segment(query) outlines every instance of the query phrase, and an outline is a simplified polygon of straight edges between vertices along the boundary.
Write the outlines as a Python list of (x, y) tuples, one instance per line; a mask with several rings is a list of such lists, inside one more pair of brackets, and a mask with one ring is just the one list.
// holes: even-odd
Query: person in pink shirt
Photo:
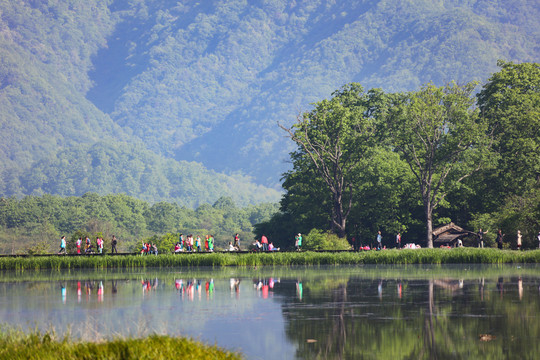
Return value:
[(266, 236), (264, 235), (263, 234), (261, 238), (262, 250), (264, 251), (268, 251), (268, 240)]

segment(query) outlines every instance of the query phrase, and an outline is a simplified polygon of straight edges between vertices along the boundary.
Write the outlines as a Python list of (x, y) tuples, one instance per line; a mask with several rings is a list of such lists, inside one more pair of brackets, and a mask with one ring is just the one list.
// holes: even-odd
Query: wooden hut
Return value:
[(458, 226), (452, 222), (441, 227), (436, 228), (433, 232), (433, 239), (434, 247), (447, 246), (456, 247), (458, 240), (471, 235), (476, 236), (476, 233), (466, 230)]

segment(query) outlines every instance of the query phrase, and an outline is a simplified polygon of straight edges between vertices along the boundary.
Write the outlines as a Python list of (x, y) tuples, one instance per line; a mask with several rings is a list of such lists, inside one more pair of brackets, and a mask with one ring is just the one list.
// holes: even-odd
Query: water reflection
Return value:
[(232, 271), (222, 274), (214, 272), (182, 273), (115, 274), (112, 279), (96, 274), (78, 279), (75, 275), (53, 280), (0, 281), (1, 300), (0, 322), (45, 327), (52, 325), (60, 331), (70, 328), (75, 336), (88, 337), (119, 335), (142, 335), (154, 332), (190, 336), (243, 352), (249, 358), (315, 359), (398, 358), (414, 359), (479, 358), (537, 358), (540, 354), (540, 276), (536, 270), (529, 271), (489, 273), (458, 273), (448, 277), (443, 270), (440, 275), (408, 276), (406, 271), (388, 272), (379, 270), (372, 272), (352, 268), (317, 271), (309, 268), (298, 272), (271, 269), (250, 273)]

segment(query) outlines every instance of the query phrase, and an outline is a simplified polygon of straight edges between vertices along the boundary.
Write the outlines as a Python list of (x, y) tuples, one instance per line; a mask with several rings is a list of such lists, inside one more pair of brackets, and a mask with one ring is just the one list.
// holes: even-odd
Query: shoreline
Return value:
[(215, 253), (166, 254), (158, 255), (133, 255), (119, 256), (115, 255), (83, 256), (65, 256), (61, 255), (51, 256), (6, 257), (0, 258), (0, 270), (15, 270), (19, 271), (30, 270), (93, 269), (155, 268), (196, 267), (263, 266), (325, 265), (365, 265), (369, 264), (384, 265), (429, 264), (503, 264), (526, 263), (540, 263), (540, 250), (517, 251), (511, 250), (502, 250), (491, 248), (455, 248), (453, 249), (393, 249), (377, 251), (373, 250), (356, 252), (349, 251), (343, 252), (314, 252), (310, 251), (292, 252), (244, 253), (225, 252)]

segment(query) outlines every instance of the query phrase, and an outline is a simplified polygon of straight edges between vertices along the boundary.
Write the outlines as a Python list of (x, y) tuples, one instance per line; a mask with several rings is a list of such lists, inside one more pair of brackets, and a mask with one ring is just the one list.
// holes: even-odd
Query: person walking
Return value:
[(521, 250), (522, 244), (522, 235), (519, 229), (517, 232), (517, 250)]
[(379, 230), (376, 238), (377, 244), (377, 250), (381, 250), (382, 248), (382, 238), (381, 231)]
[(76, 242), (77, 254), (80, 255), (81, 253), (82, 238), (80, 237), (79, 237)]
[(503, 240), (504, 234), (502, 234), (502, 230), (500, 229), (499, 228), (498, 233), (496, 239), (497, 245), (499, 249), (503, 249)]
[(66, 252), (66, 241), (65, 236), (63, 236), (61, 237), (60, 246), (60, 251), (57, 253), (59, 254), (63, 253), (65, 256)]
[(117, 240), (114, 234), (112, 237), (111, 245), (112, 243), (112, 248), (111, 253), (118, 253), (117, 248)]
[(401, 249), (401, 235), (399, 232), (396, 236), (396, 248)]
[(540, 230), (537, 236), (538, 244), (540, 250)]

